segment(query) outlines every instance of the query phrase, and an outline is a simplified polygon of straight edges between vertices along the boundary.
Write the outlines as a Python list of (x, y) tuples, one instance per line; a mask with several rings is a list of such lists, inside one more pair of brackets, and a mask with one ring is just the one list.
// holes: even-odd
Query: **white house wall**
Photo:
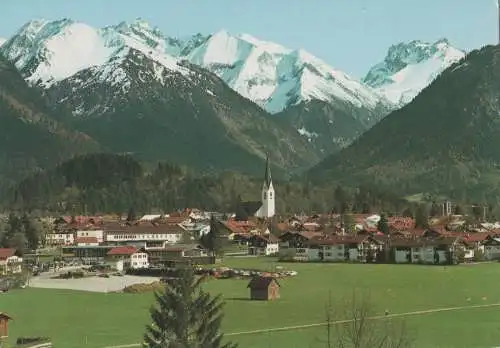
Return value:
[(500, 245), (486, 245), (484, 248), (484, 254), (485, 260), (493, 260), (500, 259)]
[(399, 249), (395, 249), (395, 263), (408, 263), (408, 255), (410, 252), (410, 250)]
[(115, 233), (107, 233), (106, 238), (106, 242), (117, 242), (150, 241), (159, 241), (171, 243), (176, 243), (180, 241), (182, 237), (182, 233), (156, 234), (158, 233), (152, 234), (137, 234)]

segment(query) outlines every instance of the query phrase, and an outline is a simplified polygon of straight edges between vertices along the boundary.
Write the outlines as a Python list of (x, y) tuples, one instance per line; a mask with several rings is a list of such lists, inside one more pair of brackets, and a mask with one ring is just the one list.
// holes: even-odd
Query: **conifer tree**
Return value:
[(223, 335), (220, 331), (223, 314), (223, 303), (219, 295), (214, 297), (201, 288), (203, 277), (197, 279), (191, 267), (179, 269), (178, 277), (165, 286), (165, 291), (154, 294), (157, 305), (152, 307), (150, 311), (153, 324), (147, 326), (143, 347), (148, 348), (233, 348), (238, 346), (230, 342), (223, 343)]
[(386, 214), (381, 214), (380, 219), (377, 224), (377, 228), (378, 230), (379, 231), (386, 235), (389, 234), (389, 228), (388, 221), (385, 215)]

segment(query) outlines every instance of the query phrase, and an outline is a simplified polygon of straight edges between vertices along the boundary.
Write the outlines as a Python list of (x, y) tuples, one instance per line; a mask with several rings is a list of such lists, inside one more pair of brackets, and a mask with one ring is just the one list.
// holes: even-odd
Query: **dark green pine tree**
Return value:
[(225, 242), (227, 239), (223, 236), (218, 222), (212, 214), (210, 222), (210, 232), (203, 236), (200, 241), (203, 247), (207, 248), (211, 252), (212, 256), (222, 256), (224, 251)]
[(388, 221), (385, 215), (386, 214), (381, 214), (380, 219), (377, 224), (377, 229), (384, 234), (387, 235), (389, 234), (389, 228)]
[(214, 297), (201, 289), (201, 285), (204, 280), (203, 276), (197, 279), (191, 267), (181, 268), (178, 277), (167, 285), (164, 291), (155, 294), (156, 306), (152, 307), (150, 312), (153, 323), (147, 327), (143, 347), (152, 348), (232, 348), (238, 346), (230, 342), (223, 343), (223, 334), (219, 332), (223, 316), (223, 303), (219, 295)]
[(129, 222), (135, 222), (137, 218), (135, 210), (132, 206), (128, 211), (126, 221)]
[(429, 221), (428, 215), (427, 208), (425, 204), (419, 204), (416, 210), (415, 217), (415, 228), (422, 228), (424, 229), (429, 227)]
[(21, 216), (21, 221), (25, 237), (27, 241), (28, 247), (28, 248), (33, 249), (37, 249), (40, 241), (40, 233), (38, 228), (33, 219), (28, 216), (27, 214), (23, 214), (22, 218)]

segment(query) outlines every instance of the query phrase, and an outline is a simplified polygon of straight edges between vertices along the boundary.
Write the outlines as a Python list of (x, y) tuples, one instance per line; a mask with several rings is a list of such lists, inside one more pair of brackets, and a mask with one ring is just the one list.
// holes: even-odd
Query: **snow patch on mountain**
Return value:
[(317, 138), (319, 136), (318, 134), (314, 132), (310, 132), (306, 129), (303, 127), (302, 127), (297, 130), (299, 134), (307, 138), (309, 140), (307, 141), (312, 141), (313, 138)]
[[(85, 24), (65, 19), (58, 21), (32, 21), (22, 27), (18, 33), (1, 48), (8, 59), (14, 62), (17, 68), (24, 73), (28, 82), (41, 85), (48, 88), (55, 83), (70, 77), (83, 70), (99, 66), (104, 68), (102, 76), (111, 76), (114, 82), (118, 81), (121, 74), (117, 72), (113, 74), (108, 70), (119, 65), (119, 59), (125, 58), (131, 49), (139, 51), (151, 59), (168, 69), (186, 74), (189, 70), (178, 65), (178, 59), (164, 52), (173, 49), (174, 45), (170, 45), (163, 41), (161, 34), (158, 30), (149, 28), (145, 23), (139, 20), (128, 26), (123, 23), (115, 27), (108, 27), (101, 29), (96, 29)], [(161, 71), (157, 76), (162, 76)]]
[(0, 37), (0, 46), (2, 46), (7, 40), (7, 39)]
[(333, 69), (324, 62), (303, 50), (292, 50), (271, 42), (263, 41), (246, 34), (233, 35), (225, 31), (219, 31), (211, 36), (204, 42), (193, 50), (187, 57), (190, 62), (208, 69), (220, 77), (232, 88), (245, 97), (257, 103), (271, 113), (276, 113), (298, 103), (315, 99), (327, 102), (340, 99), (356, 106), (374, 107), (383, 99), (367, 87), (340, 71)]
[(374, 88), (379, 93), (395, 104), (400, 105), (404, 105), (408, 103), (436, 78), (443, 71), (451, 65), (461, 59), (465, 56), (465, 52), (454, 47), (445, 39), (441, 39), (433, 43), (428, 43), (416, 40), (408, 43), (400, 43), (389, 48), (388, 53), (383, 62), (379, 63), (370, 69), (367, 75), (362, 81), (366, 84)]

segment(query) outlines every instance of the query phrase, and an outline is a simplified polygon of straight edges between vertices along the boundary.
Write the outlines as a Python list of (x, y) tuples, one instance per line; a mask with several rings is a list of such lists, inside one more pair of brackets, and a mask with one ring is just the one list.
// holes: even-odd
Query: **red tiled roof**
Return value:
[(98, 243), (98, 239), (95, 237), (81, 237), (76, 239), (76, 243), (79, 244), (97, 243)]
[(300, 235), (308, 239), (318, 238), (323, 236), (324, 235), (320, 232), (308, 231), (303, 231), (298, 233), (300, 234)]
[(222, 222), (224, 226), (232, 232), (235, 233), (249, 233), (250, 231), (251, 230), (256, 228), (258, 226), (252, 221), (240, 221), (232, 220), (233, 219)]
[(184, 216), (172, 216), (168, 217), (165, 217), (163, 220), (165, 224), (174, 225), (180, 224), (181, 223), (189, 219), (188, 217)]
[(137, 248), (136, 248), (132, 246), (119, 246), (121, 247), (116, 247), (111, 249), (107, 254), (109, 256), (111, 256), (116, 255), (114, 256), (121, 255), (131, 255), (137, 252)]
[(464, 239), (467, 242), (478, 242), (486, 240), (491, 235), (488, 233), (472, 233), (468, 234), (465, 234)]
[(14, 256), (16, 250), (12, 248), (0, 248), (0, 260), (4, 260), (10, 257)]
[(414, 219), (410, 217), (402, 217), (397, 216), (393, 217), (389, 217), (388, 219), (388, 223), (389, 227), (394, 229), (401, 230), (405, 230), (410, 229), (414, 227), (415, 223)]
[[(74, 216), (74, 220), (75, 224), (78, 225), (95, 224), (99, 224), (103, 221), (102, 217), (96, 216)], [(72, 216), (62, 216), (62, 219), (68, 224), (70, 224), (73, 220)]]

